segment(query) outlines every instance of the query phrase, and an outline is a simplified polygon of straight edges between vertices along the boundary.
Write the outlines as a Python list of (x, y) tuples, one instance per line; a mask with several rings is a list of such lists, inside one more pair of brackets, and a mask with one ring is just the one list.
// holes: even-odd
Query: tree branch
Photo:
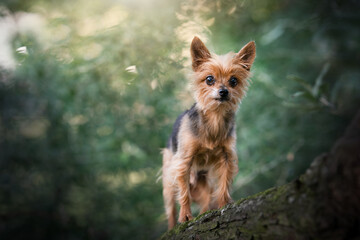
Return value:
[(323, 154), (316, 158), (308, 170), (298, 179), (288, 184), (268, 190), (241, 200), (235, 203), (227, 205), (222, 209), (210, 211), (201, 215), (192, 221), (179, 225), (163, 235), (160, 239), (335, 239), (359, 239), (360, 235), (360, 110), (357, 115), (346, 131), (343, 137), (339, 139), (329, 153)]

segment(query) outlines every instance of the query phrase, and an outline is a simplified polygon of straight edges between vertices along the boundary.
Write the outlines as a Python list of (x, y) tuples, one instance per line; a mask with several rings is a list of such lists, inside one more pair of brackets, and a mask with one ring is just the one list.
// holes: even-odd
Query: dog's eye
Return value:
[(214, 84), (215, 82), (215, 80), (213, 76), (209, 75), (210, 76), (207, 76), (205, 80), (208, 86), (209, 85), (210, 86)]
[(236, 77), (231, 77), (229, 81), (229, 83), (231, 87), (235, 87), (238, 83), (238, 81)]

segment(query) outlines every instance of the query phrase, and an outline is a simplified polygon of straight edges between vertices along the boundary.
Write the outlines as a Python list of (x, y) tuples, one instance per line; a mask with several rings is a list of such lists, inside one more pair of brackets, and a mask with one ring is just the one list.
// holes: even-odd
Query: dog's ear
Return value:
[(191, 44), (191, 48), (192, 64), (193, 70), (196, 71), (201, 64), (211, 58), (211, 55), (209, 51), (204, 44), (198, 37), (194, 37)]
[(236, 55), (234, 59), (237, 64), (239, 64), (245, 68), (246, 70), (250, 71), (252, 65), (255, 58), (256, 52), (255, 42), (254, 41), (250, 41), (252, 42), (247, 43)]

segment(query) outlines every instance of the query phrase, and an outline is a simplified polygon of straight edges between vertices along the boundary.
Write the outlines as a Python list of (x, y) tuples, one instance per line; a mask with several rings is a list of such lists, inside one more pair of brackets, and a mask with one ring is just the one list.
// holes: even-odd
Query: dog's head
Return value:
[(222, 109), (227, 110), (236, 110), (237, 106), (245, 94), (248, 84), (247, 78), (249, 77), (251, 67), (255, 57), (255, 43), (252, 41), (247, 44), (237, 53), (229, 53), (225, 55), (221, 55), (211, 54), (202, 41), (198, 37), (194, 37), (191, 46), (192, 66), (194, 73), (193, 87), (195, 100), (200, 108), (206, 111), (209, 110), (218, 110)]

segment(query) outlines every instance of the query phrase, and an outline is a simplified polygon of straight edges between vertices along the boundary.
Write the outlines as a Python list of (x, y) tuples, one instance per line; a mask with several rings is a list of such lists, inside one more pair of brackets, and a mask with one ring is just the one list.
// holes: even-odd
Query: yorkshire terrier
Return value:
[(178, 117), (173, 127), (173, 131), (167, 146), (163, 151), (163, 165), (162, 170), (163, 194), (169, 230), (176, 224), (176, 198), (180, 203), (180, 211), (178, 220), (180, 223), (193, 219), (190, 207), (192, 201), (200, 205), (200, 214), (209, 210), (222, 207), (232, 201), (229, 190), (233, 178), (238, 170), (238, 163), (236, 149), (235, 114), (238, 106), (246, 92), (248, 85), (248, 79), (255, 56), (255, 43), (252, 41), (247, 44), (237, 53), (229, 53), (225, 55), (211, 54), (204, 44), (198, 37), (194, 37), (191, 44), (191, 49), (193, 76), (192, 83), (194, 96), (196, 103)]

